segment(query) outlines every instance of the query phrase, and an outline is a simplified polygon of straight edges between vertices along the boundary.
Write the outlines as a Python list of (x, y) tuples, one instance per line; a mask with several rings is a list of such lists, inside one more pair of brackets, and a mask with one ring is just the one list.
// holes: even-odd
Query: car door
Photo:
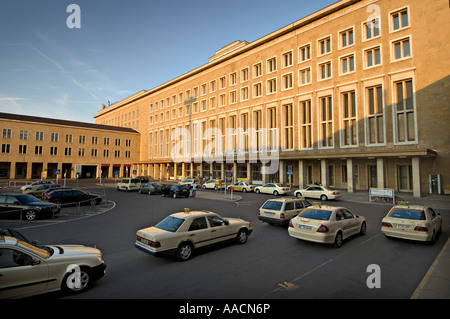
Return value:
[(232, 238), (236, 236), (236, 235), (233, 231), (233, 230), (226, 221), (218, 216), (215, 215), (207, 216), (207, 218), (210, 226), (211, 236), (211, 243), (214, 243), (224, 241)]
[(433, 228), (436, 234), (440, 229), (441, 225), (441, 219), (439, 215), (437, 215), (431, 207), (425, 207), (424, 211), (425, 209), (427, 216), (427, 220), (428, 218), (431, 222), (433, 226)]
[(1, 195), (0, 193), (0, 218), (1, 220), (2, 216), (6, 215), (6, 213), (3, 213), (7, 210), (6, 203), (6, 197), (8, 196), (4, 195)]
[(15, 247), (0, 247), (0, 298), (18, 298), (40, 293), (44, 292), (48, 283), (48, 266), (46, 262), (31, 255)]
[(205, 217), (203, 216), (201, 217), (197, 217), (193, 219), (191, 224), (188, 230), (188, 236), (189, 240), (191, 240), (195, 247), (201, 247), (210, 244), (211, 236), (211, 230), (210, 230)]
[(336, 231), (340, 229), (342, 231), (343, 237), (344, 238), (348, 237), (351, 232), (351, 222), (347, 217), (346, 219), (346, 214), (345, 214), (343, 209), (340, 209), (336, 211)]

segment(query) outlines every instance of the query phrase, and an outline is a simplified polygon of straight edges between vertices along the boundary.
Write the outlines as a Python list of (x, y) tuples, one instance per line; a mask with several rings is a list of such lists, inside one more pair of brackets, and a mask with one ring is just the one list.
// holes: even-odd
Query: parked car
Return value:
[(222, 189), (224, 188), (223, 183), (223, 181), (218, 179), (212, 179), (207, 181), (202, 185), (203, 190), (204, 189), (216, 189), (214, 190)]
[(203, 211), (190, 211), (186, 208), (185, 211), (172, 214), (154, 226), (138, 230), (136, 234), (136, 238), (135, 247), (149, 254), (156, 256), (172, 255), (181, 261), (185, 261), (191, 258), (194, 250), (206, 246), (229, 240), (234, 240), (240, 244), (246, 243), (248, 237), (252, 232), (252, 228), (249, 222), (238, 218), (223, 218), (213, 212)]
[(245, 193), (245, 192), (249, 192), (254, 191), (254, 185), (250, 185), (247, 181), (237, 181), (232, 187), (233, 191), (241, 191)]
[(65, 206), (68, 206), (72, 204), (75, 205), (78, 203), (81, 205), (91, 205), (100, 204), (102, 200), (102, 196), (95, 194), (90, 194), (90, 193), (75, 189), (62, 189), (60, 190), (55, 190), (50, 192), (45, 196), (45, 200), (50, 202), (62, 204)]
[(74, 189), (70, 187), (58, 187), (56, 188), (51, 188), (43, 191), (42, 196), (41, 194), (41, 199), (44, 200), (45, 200), (45, 199), (48, 194), (49, 193), (55, 190)]
[(270, 224), (287, 225), (292, 218), (296, 216), (305, 208), (311, 206), (310, 202), (304, 199), (288, 198), (277, 198), (273, 199), (269, 199), (260, 207), (258, 219), (262, 221)]
[(147, 183), (149, 182), (149, 178), (146, 176), (138, 176), (137, 178), (139, 179), (141, 183)]
[(54, 182), (49, 180), (38, 180), (40, 181), (36, 181), (30, 184), (24, 185), (20, 187), (20, 189), (22, 192), (26, 190), (31, 188), (32, 187), (37, 185), (50, 184), (54, 184)]
[(385, 235), (387, 237), (395, 237), (405, 239), (434, 243), (438, 234), (442, 231), (442, 218), (440, 214), (435, 212), (431, 207), (420, 205), (410, 205), (407, 203), (401, 203), (401, 204), (393, 206), (387, 214), (382, 220), (381, 230)]
[(290, 194), (290, 187), (282, 185), (278, 183), (268, 183), (262, 186), (257, 186), (255, 189), (255, 193), (259, 194), (260, 193), (272, 194), (276, 196), (286, 194)]
[(50, 191), (56, 188), (62, 187), (60, 185), (54, 184), (41, 184), (43, 185), (38, 185), (31, 187), (33, 188), (28, 189), (23, 192), (25, 194), (32, 195), (38, 198), (41, 198), (43, 193), (46, 191)]
[(165, 196), (172, 196), (173, 198), (182, 197), (189, 197), (190, 193), (189, 189), (184, 185), (163, 185), (162, 190), (162, 195)]
[(123, 178), (119, 180), (117, 184), (117, 190), (134, 191), (134, 190), (138, 191), (141, 185), (141, 183), (140, 179), (136, 178)]
[(318, 203), (318, 205), (313, 205), (305, 209), (295, 217), (290, 220), (289, 225), (288, 232), (290, 236), (298, 239), (315, 242), (329, 244), (334, 244), (335, 247), (341, 247), (345, 239), (357, 234), (365, 235), (366, 231), (366, 222), (364, 217), (354, 214), (345, 207), (323, 206)]
[(23, 194), (0, 194), (0, 218), (7, 217), (23, 218), (27, 220), (34, 220), (37, 218), (46, 218), (53, 217), (60, 212), (61, 206), (53, 203), (43, 202), (31, 195)]
[(102, 253), (99, 249), (80, 245), (39, 245), (28, 242), (22, 234), (13, 236), (0, 235), (0, 298), (23, 298), (44, 293), (61, 290), (74, 293), (79, 293), (85, 291), (95, 281), (104, 276), (106, 268)]
[(182, 180), (177, 184), (182, 185), (187, 185), (191, 188), (193, 187), (191, 186), (195, 183), (197, 183), (195, 179), (184, 179)]
[(311, 186), (304, 189), (296, 190), (294, 193), (295, 196), (299, 197), (303, 196), (304, 197), (320, 199), (323, 201), (325, 201), (329, 199), (340, 199), (341, 197), (341, 192), (338, 190), (334, 190), (328, 187), (324, 186), (314, 185), (315, 186)]
[(146, 183), (141, 185), (139, 189), (139, 193), (154, 194), (161, 194), (162, 192), (162, 185), (158, 183)]

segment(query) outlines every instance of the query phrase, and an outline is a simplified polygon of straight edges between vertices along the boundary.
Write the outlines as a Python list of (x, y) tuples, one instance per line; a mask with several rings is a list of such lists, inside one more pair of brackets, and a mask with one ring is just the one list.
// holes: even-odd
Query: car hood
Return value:
[(42, 207), (44, 207), (55, 206), (56, 204), (48, 202), (31, 202), (33, 203), (28, 203), (27, 206)]
[(231, 225), (250, 225), (250, 223), (249, 222), (239, 218), (225, 218), (230, 224)]
[(80, 245), (48, 245), (48, 247), (51, 247), (54, 251), (53, 256), (52, 254), (51, 258), (64, 258), (84, 256), (90, 255), (93, 256), (102, 256), (102, 252), (98, 249), (97, 248)]

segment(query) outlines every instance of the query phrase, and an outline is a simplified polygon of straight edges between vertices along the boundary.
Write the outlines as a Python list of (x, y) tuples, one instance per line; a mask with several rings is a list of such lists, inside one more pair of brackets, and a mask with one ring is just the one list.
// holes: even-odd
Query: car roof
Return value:
[(424, 210), (424, 209), (429, 206), (423, 205), (414, 205), (404, 204), (400, 204), (392, 207), (391, 209), (403, 209), (408, 208), (406, 209), (420, 210)]
[(187, 219), (193, 217), (203, 216), (215, 214), (215, 213), (208, 211), (192, 211), (186, 210), (188, 211), (180, 212), (179, 212), (171, 214), (171, 216), (179, 217), (180, 218)]
[(341, 209), (346, 209), (345, 207), (337, 206), (324, 205), (320, 204), (316, 204), (313, 202), (311, 206), (310, 206), (305, 209), (327, 210), (332, 210), (330, 211)]
[(291, 198), (287, 197), (289, 198), (272, 198), (267, 200), (266, 202), (269, 201), (281, 201), (283, 202), (295, 200), (305, 200), (305, 198)]

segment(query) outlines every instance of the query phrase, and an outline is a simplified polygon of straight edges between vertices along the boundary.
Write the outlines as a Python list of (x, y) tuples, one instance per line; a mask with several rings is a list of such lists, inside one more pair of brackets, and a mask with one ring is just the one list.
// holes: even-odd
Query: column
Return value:
[(411, 161), (412, 161), (412, 174), (413, 192), (413, 196), (416, 197), (421, 197), (420, 172), (420, 158), (418, 157), (413, 157)]
[(351, 159), (347, 159), (347, 174), (348, 188), (348, 192), (354, 192), (354, 183), (353, 164), (353, 160)]
[(300, 159), (299, 161), (298, 159), (298, 173), (299, 185), (299, 189), (303, 189), (306, 187), (305, 178), (305, 173), (304, 175), (305, 169), (305, 161)]
[(246, 165), (247, 165), (247, 177), (246, 177), (248, 182), (251, 184), (251, 175), (252, 177), (251, 165), (250, 160), (249, 160)]
[(322, 185), (327, 186), (328, 184), (328, 174), (327, 165), (327, 161), (326, 159), (322, 159), (320, 164), (321, 166), (321, 181)]
[(286, 173), (285, 160), (280, 160), (279, 163), (279, 183), (283, 185), (286, 183)]
[(377, 158), (377, 187), (379, 188), (383, 188), (385, 187), (384, 172), (384, 159), (382, 158)]
[(233, 162), (233, 169), (232, 184), (235, 184), (237, 181), (237, 163), (235, 162)]

